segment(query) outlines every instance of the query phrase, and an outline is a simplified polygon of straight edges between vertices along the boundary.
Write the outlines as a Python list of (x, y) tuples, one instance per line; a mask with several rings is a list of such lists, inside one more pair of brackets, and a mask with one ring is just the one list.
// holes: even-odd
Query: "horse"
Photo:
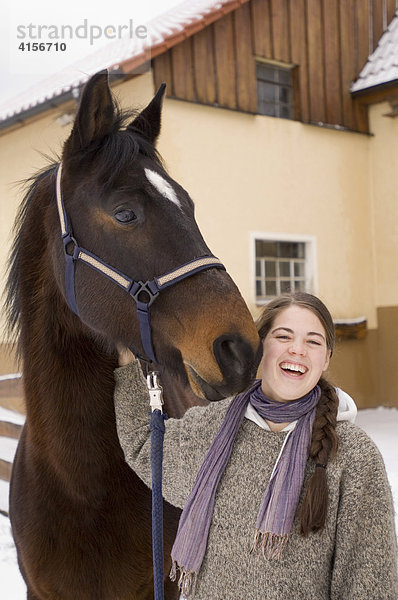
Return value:
[[(10, 519), (20, 569), (26, 583), (28, 600), (148, 600), (154, 594), (151, 564), (151, 508), (150, 491), (127, 465), (117, 438), (113, 400), (114, 383), (113, 372), (117, 365), (117, 346), (128, 347), (139, 356), (146, 358), (134, 298), (111, 279), (83, 262), (72, 259), (73, 247), (64, 249), (57, 206), (56, 181), (59, 161), (53, 161), (31, 179), (16, 220), (16, 236), (11, 250), (6, 302), (10, 329), (22, 360), (26, 419), (15, 457), (10, 486)], [(155, 147), (161, 124), (163, 85), (144, 110), (127, 113), (119, 108), (111, 92), (106, 71), (93, 75), (83, 90), (71, 132), (62, 149), (62, 176), (60, 183), (65, 210), (73, 231), (73, 240), (131, 279), (144, 282), (202, 257), (212, 257), (194, 218), (194, 205), (188, 193), (169, 176)], [(192, 390), (196, 397), (210, 402), (243, 390), (255, 376), (261, 347), (253, 320), (235, 284), (223, 268), (207, 268), (165, 289), (151, 306), (151, 334), (158, 367), (183, 390)], [(164, 554), (168, 558), (180, 512), (165, 502)], [(65, 274), (67, 257), (75, 262), (73, 283), (77, 312), (70, 305)], [(169, 392), (165, 408), (169, 415), (181, 415), (193, 397), (181, 401)], [(166, 578), (165, 597), (170, 600), (178, 597), (178, 589)], [(166, 575), (171, 561), (165, 557)]]

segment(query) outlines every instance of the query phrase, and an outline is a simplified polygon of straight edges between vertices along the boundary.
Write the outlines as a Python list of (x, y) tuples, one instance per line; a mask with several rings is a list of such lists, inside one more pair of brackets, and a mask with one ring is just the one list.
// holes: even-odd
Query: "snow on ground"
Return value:
[[(398, 409), (388, 408), (378, 408), (359, 411), (356, 423), (365, 430), (378, 446), (383, 456), (385, 463), (394, 498), (396, 524), (398, 532), (398, 440)], [(15, 549), (12, 539), (8, 517), (0, 515), (0, 595), (3, 600), (26, 600), (26, 589), (18, 569)], [(8, 511), (8, 486), (6, 482), (0, 481), (0, 510)]]
[(26, 600), (26, 587), (20, 574), (17, 564), (16, 552), (11, 535), (9, 520), (0, 514), (0, 595), (3, 600)]
[(376, 444), (381, 452), (385, 463), (394, 501), (396, 530), (398, 535), (398, 434), (398, 409), (394, 408), (386, 408), (380, 407), (376, 409), (367, 409), (358, 411), (358, 415), (356, 420), (356, 424), (367, 432)]

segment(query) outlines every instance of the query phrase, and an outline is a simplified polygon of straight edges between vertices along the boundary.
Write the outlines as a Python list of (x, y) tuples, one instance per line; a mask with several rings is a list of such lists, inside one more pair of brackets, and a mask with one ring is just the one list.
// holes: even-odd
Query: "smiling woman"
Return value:
[[(329, 384), (323, 376), (334, 349), (334, 328), (331, 314), (319, 299), (309, 294), (298, 292), (278, 297), (268, 304), (258, 324), (260, 337), (263, 341), (263, 356), (260, 368), (262, 379), (257, 381), (244, 393), (216, 404), (190, 409), (181, 420), (169, 419), (166, 423), (164, 458), (164, 497), (173, 504), (184, 508), (172, 552), (173, 566), (171, 577), (178, 577), (183, 596), (200, 600), (272, 599), (323, 600), (388, 600), (398, 597), (397, 564), (392, 498), (382, 458), (374, 445), (364, 432), (353, 425), (356, 409), (351, 397)], [(123, 355), (116, 377), (115, 399), (118, 433), (127, 462), (149, 486), (149, 432), (146, 420), (147, 391), (138, 363)]]
[(263, 359), (261, 364), (262, 384), (262, 391), (272, 399), (281, 402), (292, 400), (302, 397), (312, 389), (318, 382), (322, 374), (328, 368), (330, 355), (332, 350), (327, 344), (325, 329), (317, 316), (310, 310), (297, 305), (291, 305), (280, 312), (273, 322), (272, 329), (265, 337), (263, 347)]

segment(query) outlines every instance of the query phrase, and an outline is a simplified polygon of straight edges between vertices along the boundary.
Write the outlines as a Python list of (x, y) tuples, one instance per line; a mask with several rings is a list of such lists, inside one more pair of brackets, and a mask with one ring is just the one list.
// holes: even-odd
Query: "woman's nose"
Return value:
[(290, 353), (300, 355), (305, 355), (306, 349), (305, 350), (305, 345), (302, 341), (298, 340), (294, 340), (291, 344), (289, 350)]

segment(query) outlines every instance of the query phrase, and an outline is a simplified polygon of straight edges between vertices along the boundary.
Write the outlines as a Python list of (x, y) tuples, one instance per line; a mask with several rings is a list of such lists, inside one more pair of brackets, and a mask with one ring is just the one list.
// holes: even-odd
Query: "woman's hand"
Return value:
[(118, 357), (118, 363), (120, 367), (125, 366), (129, 364), (135, 360), (135, 357), (133, 353), (127, 348), (120, 345), (117, 345)]

